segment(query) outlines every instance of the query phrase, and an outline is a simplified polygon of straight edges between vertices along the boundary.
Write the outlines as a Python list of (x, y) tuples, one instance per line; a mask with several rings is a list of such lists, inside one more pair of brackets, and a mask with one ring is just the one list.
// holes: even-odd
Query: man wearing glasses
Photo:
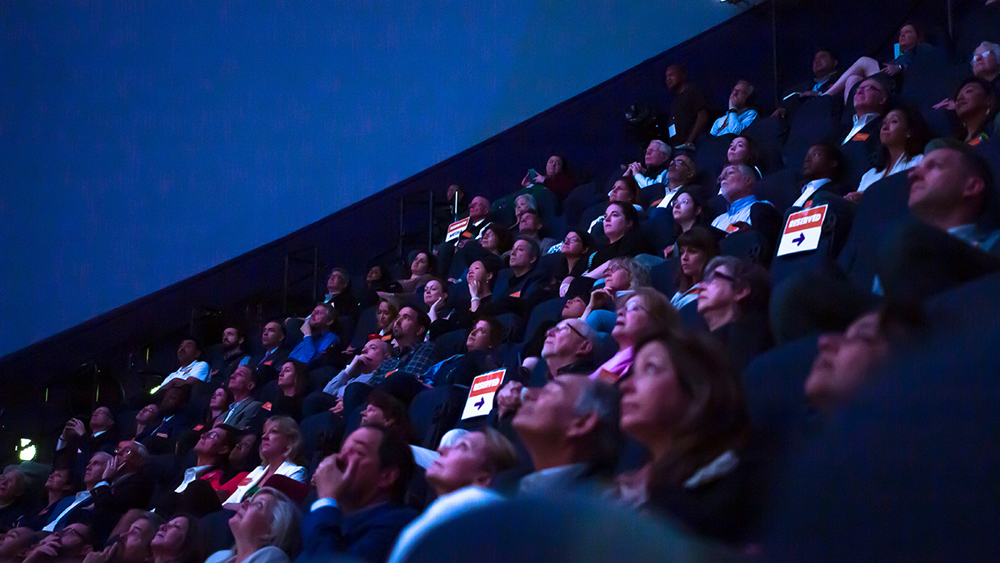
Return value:
[(149, 505), (152, 489), (151, 483), (144, 471), (150, 455), (144, 445), (134, 441), (121, 441), (115, 451), (113, 459), (104, 472), (103, 479), (93, 489), (94, 506), (91, 532), (96, 544), (103, 545), (117, 522), (129, 509), (136, 508), (144, 509)]
[(61, 530), (46, 537), (34, 548), (29, 552), (24, 561), (26, 563), (32, 563), (54, 561), (82, 561), (93, 549), (90, 531), (84, 523), (75, 523), (67, 526)]

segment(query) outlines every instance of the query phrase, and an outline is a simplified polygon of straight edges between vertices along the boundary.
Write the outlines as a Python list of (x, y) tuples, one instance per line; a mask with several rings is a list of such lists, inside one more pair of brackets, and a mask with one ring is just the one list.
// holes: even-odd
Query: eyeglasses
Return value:
[(618, 264), (611, 264), (605, 269), (606, 273), (611, 274), (612, 274), (619, 271), (624, 271), (625, 269), (622, 265)]
[(736, 278), (728, 274), (723, 273), (718, 270), (714, 270), (705, 276), (706, 283), (712, 283), (716, 279), (721, 279), (729, 282), (735, 284)]
[(204, 437), (215, 440), (219, 440), (221, 438), (220, 437), (217, 432), (213, 432), (215, 431), (204, 434)]
[(643, 311), (648, 313), (648, 309), (643, 306), (641, 302), (631, 301), (626, 304), (625, 309), (626, 312)]
[(876, 92), (884, 94), (884, 92), (878, 87), (872, 84), (866, 84), (857, 87), (856, 92), (866, 90), (872, 90)]
[(984, 60), (989, 56), (993, 54), (992, 50), (987, 52), (980, 54), (975, 54), (972, 56), (971, 63), (974, 64), (978, 61), (980, 60)]
[(70, 533), (74, 534), (81, 540), (85, 540), (84, 534), (75, 528), (68, 527), (64, 528), (58, 532), (56, 532), (57, 536), (61, 538)]
[(578, 335), (582, 340), (587, 338), (577, 329), (568, 323), (560, 324), (551, 329), (556, 333), (567, 330), (570, 330)]
[(118, 455), (120, 453), (126, 455), (130, 455), (135, 452), (134, 448), (130, 446), (126, 446), (124, 447), (119, 447), (114, 450), (114, 455)]

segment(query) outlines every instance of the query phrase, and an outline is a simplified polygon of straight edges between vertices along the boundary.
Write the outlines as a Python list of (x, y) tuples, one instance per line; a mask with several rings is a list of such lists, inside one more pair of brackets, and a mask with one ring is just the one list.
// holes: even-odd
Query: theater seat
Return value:
[(789, 135), (782, 152), (785, 167), (797, 167), (802, 163), (810, 146), (827, 138), (834, 129), (840, 116), (842, 99), (837, 96), (818, 96), (805, 101), (796, 113), (790, 125)]

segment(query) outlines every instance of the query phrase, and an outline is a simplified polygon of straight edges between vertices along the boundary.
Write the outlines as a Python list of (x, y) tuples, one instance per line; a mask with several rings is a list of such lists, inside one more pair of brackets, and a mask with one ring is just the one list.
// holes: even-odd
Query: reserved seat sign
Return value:
[(461, 418), (463, 420), (489, 414), (492, 410), (495, 396), (503, 382), (506, 369), (499, 369), (475, 377)]
[(815, 250), (818, 246), (828, 205), (823, 205), (818, 207), (806, 209), (789, 215), (780, 240), (777, 255), (779, 256), (812, 250)]
[(459, 237), (459, 236), (465, 229), (469, 223), (469, 219), (468, 217), (450, 224), (448, 228), (445, 241), (449, 242)]

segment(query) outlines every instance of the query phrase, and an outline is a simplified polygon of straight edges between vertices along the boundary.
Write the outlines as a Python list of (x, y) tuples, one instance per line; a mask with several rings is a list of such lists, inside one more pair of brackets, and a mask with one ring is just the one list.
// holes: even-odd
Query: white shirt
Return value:
[(50, 532), (54, 532), (58, 524), (69, 512), (82, 503), (88, 500), (91, 496), (91, 492), (88, 490), (84, 490), (77, 493), (73, 503), (48, 524), (43, 527), (41, 531)]
[(188, 378), (193, 377), (203, 382), (207, 382), (209, 375), (209, 365), (203, 361), (196, 361), (172, 373), (161, 383), (161, 387), (173, 379), (179, 379), (183, 380)]
[(809, 182), (803, 186), (801, 195), (792, 205), (792, 207), (803, 207), (810, 197), (824, 185), (832, 180), (828, 178), (814, 180)]
[(185, 471), (184, 478), (181, 484), (175, 489), (175, 493), (182, 493), (188, 485), (197, 479), (200, 473), (211, 467), (210, 465), (203, 465), (205, 466), (200, 466), (189, 468)]
[(869, 123), (881, 115), (877, 113), (870, 113), (864, 115), (859, 118), (856, 114), (853, 116), (854, 126), (842, 142), (842, 145), (848, 142), (862, 129)]
[(863, 192), (872, 184), (879, 180), (914, 167), (920, 163), (923, 158), (923, 154), (918, 154), (907, 160), (905, 152), (889, 170), (880, 172), (874, 167), (868, 170), (862, 177), (859, 183), (858, 192)]
[(640, 188), (643, 188), (653, 184), (659, 183), (666, 184), (667, 180), (666, 176), (667, 172), (667, 168), (664, 168), (656, 177), (648, 177), (641, 173), (637, 173), (633, 176)]
[[(242, 481), (240, 486), (236, 490), (223, 504), (234, 503), (240, 503), (248, 491), (256, 485), (267, 471), (269, 466), (258, 466)], [(300, 482), (305, 482), (306, 476), (306, 469), (288, 461), (284, 461), (279, 467), (274, 474), (285, 476)]]

